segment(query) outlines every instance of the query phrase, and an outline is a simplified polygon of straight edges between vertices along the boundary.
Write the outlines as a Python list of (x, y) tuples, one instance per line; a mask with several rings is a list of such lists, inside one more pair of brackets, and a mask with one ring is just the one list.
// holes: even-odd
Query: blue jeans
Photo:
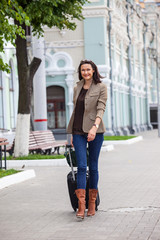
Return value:
[[(86, 152), (87, 146), (87, 133), (86, 135), (82, 135), (74, 134), (73, 137), (73, 143), (75, 150), (77, 161), (78, 170), (77, 175), (77, 189), (86, 189), (86, 180), (87, 160)], [(103, 141), (103, 133), (98, 133), (100, 134), (96, 134), (95, 140), (88, 142), (89, 158), (89, 174), (90, 178), (89, 183), (89, 188), (92, 189), (97, 189), (98, 187), (98, 180), (99, 176), (98, 171), (98, 160), (100, 151)]]

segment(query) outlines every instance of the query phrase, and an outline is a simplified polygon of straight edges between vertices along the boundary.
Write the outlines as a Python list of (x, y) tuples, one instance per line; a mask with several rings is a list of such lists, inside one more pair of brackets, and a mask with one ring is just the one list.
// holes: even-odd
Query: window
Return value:
[(9, 84), (10, 91), (14, 91), (13, 82), (13, 71), (11, 63), (10, 62), (10, 67), (11, 67), (10, 71)]
[(2, 89), (2, 71), (0, 71), (0, 89)]
[(9, 89), (10, 105), (10, 117), (11, 127), (12, 129), (15, 128), (15, 113), (14, 98), (14, 82), (13, 69), (11, 61), (10, 62), (10, 67), (11, 67), (9, 79)]
[(54, 129), (58, 128), (58, 129), (67, 127), (66, 126), (66, 119), (65, 102), (65, 95), (64, 88), (63, 88), (59, 86), (51, 86), (47, 88), (47, 109), (48, 127), (50, 129)]
[(3, 98), (3, 91), (2, 76), (2, 71), (0, 71), (0, 129), (3, 129), (4, 127), (4, 113)]

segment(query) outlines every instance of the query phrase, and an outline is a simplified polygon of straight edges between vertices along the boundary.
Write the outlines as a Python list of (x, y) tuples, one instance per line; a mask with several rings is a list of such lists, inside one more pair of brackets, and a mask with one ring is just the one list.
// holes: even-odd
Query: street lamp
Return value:
[(157, 114), (158, 128), (158, 135), (160, 138), (160, 107), (159, 92), (159, 76), (158, 72), (160, 67), (160, 58), (158, 56), (158, 52), (156, 48), (154, 48), (148, 47), (148, 52), (149, 58), (150, 58), (156, 61), (156, 71), (157, 87), (157, 112), (158, 116)]

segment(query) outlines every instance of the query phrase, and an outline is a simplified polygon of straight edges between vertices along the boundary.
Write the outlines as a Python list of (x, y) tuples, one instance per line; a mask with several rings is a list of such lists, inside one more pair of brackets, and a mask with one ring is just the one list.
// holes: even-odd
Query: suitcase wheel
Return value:
[(98, 207), (96, 205), (95, 210), (98, 211)]
[(74, 209), (75, 213), (77, 209), (75, 207)]

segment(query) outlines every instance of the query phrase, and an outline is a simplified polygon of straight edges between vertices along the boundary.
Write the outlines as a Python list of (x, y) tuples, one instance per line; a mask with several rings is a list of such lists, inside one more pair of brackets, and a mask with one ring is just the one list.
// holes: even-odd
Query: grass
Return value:
[(7, 159), (8, 160), (30, 160), (45, 159), (60, 159), (64, 158), (64, 155), (48, 155), (34, 154), (29, 154), (28, 156), (18, 157), (16, 158), (12, 156), (8, 156)]
[(20, 172), (21, 172), (21, 171), (13, 169), (6, 170), (0, 169), (0, 178), (10, 175)]
[(107, 140), (109, 141), (120, 140), (127, 140), (137, 137), (135, 136), (104, 136), (104, 140), (108, 141)]

